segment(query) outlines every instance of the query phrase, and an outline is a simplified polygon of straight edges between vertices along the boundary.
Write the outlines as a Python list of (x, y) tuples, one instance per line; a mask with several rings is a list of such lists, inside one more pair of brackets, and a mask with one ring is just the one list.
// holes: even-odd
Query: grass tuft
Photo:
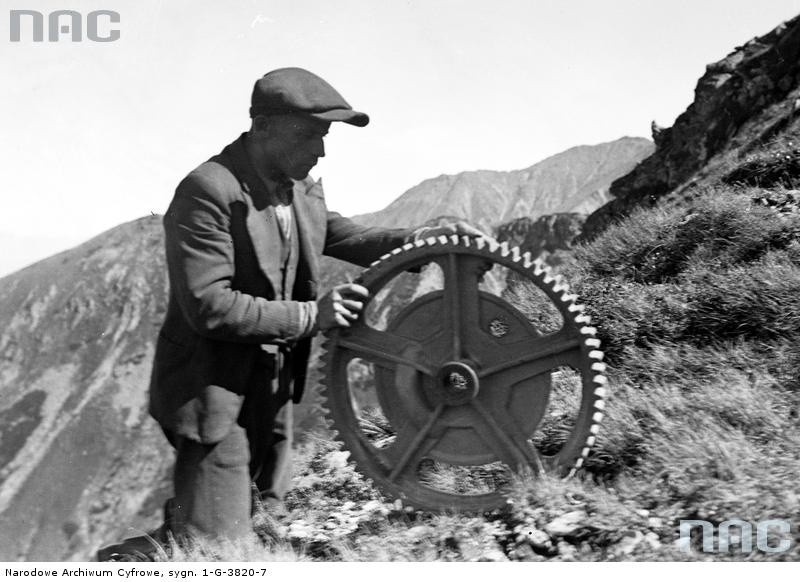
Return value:
[(748, 156), (734, 169), (722, 177), (722, 181), (727, 184), (742, 184), (755, 187), (770, 188), (782, 187), (789, 188), (795, 188), (800, 182), (800, 142), (795, 135), (788, 134), (771, 141), (767, 146)]

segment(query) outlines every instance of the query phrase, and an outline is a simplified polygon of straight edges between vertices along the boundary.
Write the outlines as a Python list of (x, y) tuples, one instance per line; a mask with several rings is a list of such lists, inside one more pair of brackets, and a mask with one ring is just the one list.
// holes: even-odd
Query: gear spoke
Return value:
[(461, 331), (461, 310), (460, 275), (458, 267), (458, 260), (456, 255), (452, 253), (448, 255), (445, 283), (445, 314), (446, 322), (445, 329), (450, 329), (452, 334), (452, 343), (453, 347), (452, 356), (454, 360), (461, 358), (462, 354)]
[(458, 360), (464, 356), (463, 349), (465, 341), (465, 334), (469, 333), (476, 328), (479, 317), (479, 298), (478, 289), (479, 269), (469, 267), (477, 267), (478, 262), (472, 257), (461, 255), (454, 253), (449, 253), (440, 265), (445, 275), (444, 290), (444, 314), (445, 328), (451, 332), (452, 346), (451, 359)]
[[(390, 482), (394, 482), (405, 470), (411, 460), (418, 457), (425, 452), (419, 453), (422, 444), (430, 438), (433, 429), (441, 415), (444, 409), (444, 404), (439, 404), (435, 410), (430, 414), (423, 427), (413, 437), (406, 445), (405, 440), (400, 435), (393, 445), (393, 450), (396, 446), (400, 455), (395, 465), (388, 477)], [(403, 431), (404, 435), (411, 433), (407, 431)]]
[(545, 336), (524, 344), (517, 348), (509, 347), (505, 350), (504, 361), (481, 369), (478, 373), (478, 378), (483, 379), (493, 377), (502, 373), (515, 372), (514, 377), (523, 374), (520, 379), (531, 377), (561, 366), (578, 367), (581, 356), (582, 340), (580, 336), (559, 333), (549, 336)]
[(404, 366), (415, 369), (429, 376), (435, 376), (435, 371), (429, 366), (423, 362), (405, 357), (401, 355), (416, 343), (404, 337), (393, 334), (389, 332), (376, 330), (366, 326), (357, 328), (357, 333), (340, 333), (334, 340), (337, 347), (347, 350), (377, 366), (389, 369), (395, 369), (399, 366)]
[(505, 463), (513, 470), (522, 470), (531, 465), (532, 460), (534, 468), (540, 465), (528, 452), (522, 448), (509, 436), (492, 415), (481, 403), (476, 400), (470, 404), (479, 417), (473, 425), (474, 429), (489, 447), (493, 449), (501, 461)]
[(482, 406), (480, 402), (477, 403), (479, 407), (484, 409), (485, 413), (495, 419), (499, 417), (503, 418), (503, 425), (506, 434), (512, 442), (522, 453), (526, 458), (529, 466), (538, 474), (542, 474), (549, 463), (547, 458), (540, 456), (539, 452), (532, 443), (528, 441), (528, 437), (519, 426), (513, 415), (508, 414), (506, 410), (499, 409), (500, 404), (499, 401), (494, 401), (494, 406), (491, 411)]

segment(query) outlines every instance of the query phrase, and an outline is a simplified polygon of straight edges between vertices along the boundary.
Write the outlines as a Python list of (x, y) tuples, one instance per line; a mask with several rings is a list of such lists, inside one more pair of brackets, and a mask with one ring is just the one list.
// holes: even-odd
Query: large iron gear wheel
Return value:
[[(321, 359), (322, 383), (332, 427), (358, 469), (392, 500), (400, 499), (405, 506), (436, 511), (491, 511), (508, 503), (505, 489), (474, 494), (444, 491), (420, 480), (420, 462), (439, 462), (460, 468), (501, 463), (514, 471), (571, 475), (581, 467), (595, 440), (603, 415), (606, 378), (600, 343), (583, 310), (560, 277), (553, 277), (541, 261), (489, 240), (454, 236), (433, 238), (399, 247), (371, 265), (356, 281), (370, 290), (370, 302), (395, 276), (430, 263), (438, 264), (443, 274), (444, 288), (419, 296), (390, 319), (383, 330), (368, 324), (364, 312), (350, 328), (331, 329), (326, 335)], [(478, 288), (480, 279), (494, 263), (533, 283), (559, 313), (563, 322), (559, 330), (545, 335), (516, 308), (499, 297)], [(530, 441), (546, 410), (555, 372), (567, 368), (579, 374), (577, 416), (560, 450), (547, 456)], [(372, 363), (377, 401), (395, 434), (382, 445), (365, 432), (348, 381), (348, 364), (355, 358)]]

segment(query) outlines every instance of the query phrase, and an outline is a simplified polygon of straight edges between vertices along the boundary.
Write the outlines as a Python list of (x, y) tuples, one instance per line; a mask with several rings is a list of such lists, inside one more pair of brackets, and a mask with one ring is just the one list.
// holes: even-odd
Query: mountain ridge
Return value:
[(380, 211), (355, 216), (354, 219), (379, 226), (416, 226), (442, 215), (459, 215), (488, 230), (508, 221), (525, 216), (536, 218), (548, 214), (575, 212), (586, 214), (608, 200), (608, 183), (631, 170), (655, 148), (651, 141), (639, 137), (623, 137), (613, 141), (594, 145), (579, 145), (550, 156), (526, 168), (508, 171), (478, 170), (442, 175), (425, 180), (408, 190)]

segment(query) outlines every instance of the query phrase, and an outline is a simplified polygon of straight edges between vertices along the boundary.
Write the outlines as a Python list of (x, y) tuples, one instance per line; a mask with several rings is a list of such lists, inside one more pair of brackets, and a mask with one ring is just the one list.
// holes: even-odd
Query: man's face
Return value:
[(263, 140), (264, 151), (268, 153), (267, 163), (288, 177), (296, 180), (300, 180), (306, 177), (311, 169), (317, 164), (319, 158), (324, 157), (325, 153), (323, 140), (329, 129), (331, 123), (300, 115), (287, 114), (269, 118), (264, 130), (258, 132), (258, 139)]

